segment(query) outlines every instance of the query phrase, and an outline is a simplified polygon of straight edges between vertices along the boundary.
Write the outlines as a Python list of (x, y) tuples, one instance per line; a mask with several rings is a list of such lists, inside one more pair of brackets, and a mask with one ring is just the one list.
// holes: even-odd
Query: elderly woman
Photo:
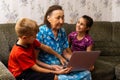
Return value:
[[(37, 35), (37, 39), (42, 43), (49, 46), (59, 54), (64, 56), (67, 59), (69, 59), (71, 54), (71, 49), (70, 51), (69, 46), (66, 33), (65, 32), (64, 28), (62, 28), (62, 26), (64, 22), (64, 12), (61, 6), (57, 5), (53, 5), (49, 7), (45, 15), (44, 20), (44, 24), (39, 27), (39, 31)], [(41, 51), (38, 58), (39, 58), (40, 61), (42, 61), (40, 64), (41, 64), (45, 65), (42, 67), (50, 68), (48, 69), (58, 70), (62, 69), (61, 64), (61, 63), (58, 58), (53, 55), (46, 53), (48, 52)], [(58, 75), (58, 80), (91, 80), (91, 73), (89, 71), (85, 70), (86, 71), (79, 71), (71, 72), (67, 74), (62, 74)], [(67, 53), (63, 55), (64, 52), (68, 52)], [(43, 62), (44, 62), (45, 63), (41, 63)], [(62, 64), (64, 64), (63, 62)]]

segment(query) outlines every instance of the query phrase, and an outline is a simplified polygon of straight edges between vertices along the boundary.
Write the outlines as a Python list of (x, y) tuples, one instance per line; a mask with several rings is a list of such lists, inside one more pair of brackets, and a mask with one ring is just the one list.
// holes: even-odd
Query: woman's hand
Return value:
[(62, 55), (59, 59), (62, 65), (64, 65), (68, 63), (64, 57), (63, 59)]
[(63, 53), (64, 57), (68, 60), (70, 60), (71, 56), (72, 56), (72, 52), (70, 48), (68, 48), (64, 50)]

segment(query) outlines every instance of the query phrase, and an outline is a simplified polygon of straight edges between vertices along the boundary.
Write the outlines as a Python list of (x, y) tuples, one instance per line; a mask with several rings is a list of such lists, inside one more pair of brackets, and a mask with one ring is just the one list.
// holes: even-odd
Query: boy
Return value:
[(36, 35), (39, 30), (37, 25), (36, 22), (27, 18), (23, 18), (19, 20), (18, 20), (17, 24), (16, 22), (15, 30), (18, 37), (18, 41), (16, 43), (13, 47), (10, 54), (8, 64), (8, 68), (13, 75), (15, 76), (16, 80), (54, 80), (55, 78), (55, 74), (59, 74), (68, 73), (70, 70), (70, 68), (62, 69), (58, 71), (56, 71), (45, 68), (38, 66), (37, 55), (35, 48), (36, 49), (40, 48), (46, 51), (47, 52), (49, 52), (57, 57), (61, 60), (61, 62), (63, 61), (64, 63), (64, 58), (62, 58), (59, 54), (54, 51), (49, 47), (43, 44), (38, 42), (36, 39)]

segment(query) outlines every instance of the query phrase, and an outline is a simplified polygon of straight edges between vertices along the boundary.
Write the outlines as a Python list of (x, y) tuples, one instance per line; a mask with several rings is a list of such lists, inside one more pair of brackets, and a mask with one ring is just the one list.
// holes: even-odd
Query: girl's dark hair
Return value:
[(48, 20), (47, 21), (47, 16), (51, 14), (53, 11), (58, 10), (63, 10), (61, 6), (59, 5), (53, 5), (49, 7), (44, 17), (44, 24), (46, 24), (49, 28), (50, 26), (50, 24)]
[[(86, 26), (90, 28), (92, 27), (93, 23), (93, 19), (90, 17), (86, 15), (83, 15), (82, 18), (83, 18), (87, 21)], [(88, 34), (89, 32), (89, 30), (85, 32)]]

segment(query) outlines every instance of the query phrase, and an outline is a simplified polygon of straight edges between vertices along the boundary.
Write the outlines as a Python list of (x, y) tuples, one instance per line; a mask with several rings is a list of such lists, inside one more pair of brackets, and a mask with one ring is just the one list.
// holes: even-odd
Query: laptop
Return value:
[(79, 71), (86, 70), (90, 70), (90, 68), (94, 65), (96, 60), (100, 54), (102, 52), (100, 51), (89, 51), (91, 52), (83, 51), (74, 51), (68, 63), (69, 64), (67, 64), (63, 67), (72, 67), (72, 70), (70, 71)]

